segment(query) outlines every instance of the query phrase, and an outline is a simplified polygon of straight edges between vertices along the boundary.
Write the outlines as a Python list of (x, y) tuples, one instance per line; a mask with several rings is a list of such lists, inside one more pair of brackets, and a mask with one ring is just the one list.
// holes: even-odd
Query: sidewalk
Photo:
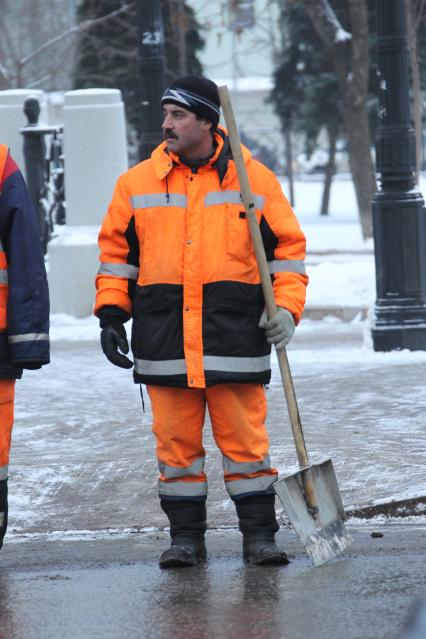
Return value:
[[(166, 524), (157, 499), (157, 471), (148, 397), (145, 392), (146, 414), (142, 412), (139, 388), (133, 385), (130, 374), (109, 364), (98, 346), (98, 329), (95, 319), (83, 320), (52, 316), (53, 362), (41, 372), (28, 372), (17, 386), (13, 453), (10, 469), (10, 532), (16, 535), (57, 531), (141, 530), (160, 529)], [(424, 422), (426, 406), (426, 387), (424, 380), (426, 352), (373, 353), (366, 322), (343, 323), (330, 318), (321, 322), (303, 321), (288, 351), (307, 444), (313, 462), (330, 456), (333, 460), (345, 505), (353, 511), (371, 504), (426, 496), (426, 448)], [(295, 471), (296, 458), (275, 359), (273, 379), (267, 394), (269, 403), (268, 427), (270, 434), (272, 460), (282, 474)], [(211, 437), (210, 426), (206, 423), (205, 438), (209, 484), (209, 523), (212, 527), (237, 526), (235, 511), (223, 487), (221, 457)], [(416, 502), (413, 512), (425, 516), (425, 508)]]

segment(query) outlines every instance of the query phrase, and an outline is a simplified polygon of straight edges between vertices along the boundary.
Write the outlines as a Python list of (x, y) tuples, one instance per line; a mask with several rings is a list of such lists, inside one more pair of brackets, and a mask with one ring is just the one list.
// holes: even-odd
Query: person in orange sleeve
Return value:
[[(95, 312), (100, 320), (102, 349), (114, 365), (134, 369), (134, 382), (146, 384), (151, 401), (160, 475), (158, 484), (160, 503), (170, 522), (171, 546), (160, 556), (160, 567), (191, 566), (207, 559), (205, 541), (207, 483), (202, 431), (207, 406), (215, 440), (222, 454), (225, 486), (235, 504), (243, 539), (243, 558), (254, 564), (286, 564), (288, 556), (275, 544), (276, 522), (273, 485), (278, 475), (270, 463), (264, 387), (271, 379), (270, 358), (271, 343), (280, 348), (288, 343), (303, 312), (307, 279), (304, 266), (305, 238), (274, 174), (242, 148), (256, 206), (259, 224), (269, 264), (278, 313), (271, 321), (266, 319), (261, 285), (227, 133), (219, 124), (220, 104), (216, 84), (201, 76), (183, 76), (172, 82), (162, 97), (164, 140), (148, 158), (120, 176), (99, 236), (100, 254)], [(126, 356), (129, 350), (124, 323), (133, 318), (131, 345), (134, 363)]]
[(10, 154), (7, 146), (0, 144), (0, 549), (2, 546), (8, 523), (8, 476), (12, 429), (14, 418), (14, 398), (15, 380), (21, 377), (24, 369), (38, 369), (50, 362), (49, 347), (49, 298), (47, 280), (43, 256), (35, 214), (25, 182), (19, 169)]

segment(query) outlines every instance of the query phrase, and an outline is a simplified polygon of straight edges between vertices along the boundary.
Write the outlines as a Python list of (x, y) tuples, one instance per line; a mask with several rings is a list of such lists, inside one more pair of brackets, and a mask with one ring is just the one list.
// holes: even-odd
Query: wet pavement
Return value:
[(124, 536), (63, 541), (53, 538), (8, 542), (0, 553), (0, 639), (114, 639), (123, 638), (176, 639), (226, 639), (236, 637), (253, 639), (396, 639), (413, 603), (426, 594), (424, 559), (426, 548), (426, 526), (390, 524), (383, 526), (350, 527), (355, 541), (351, 554), (323, 567), (313, 567), (292, 533), (281, 531), (278, 535), (293, 559), (288, 567), (259, 567), (243, 565), (240, 555), (240, 534), (234, 530), (209, 531), (207, 535), (209, 559), (206, 565), (195, 568), (165, 571), (158, 568), (157, 557), (168, 542), (164, 534), (136, 534)]

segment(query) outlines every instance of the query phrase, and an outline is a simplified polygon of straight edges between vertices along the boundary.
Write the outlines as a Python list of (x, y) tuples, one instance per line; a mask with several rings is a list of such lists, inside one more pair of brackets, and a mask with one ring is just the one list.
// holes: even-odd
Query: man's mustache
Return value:
[(178, 136), (171, 131), (167, 130), (165, 130), (164, 133), (164, 139), (169, 138), (179, 139), (178, 138)]

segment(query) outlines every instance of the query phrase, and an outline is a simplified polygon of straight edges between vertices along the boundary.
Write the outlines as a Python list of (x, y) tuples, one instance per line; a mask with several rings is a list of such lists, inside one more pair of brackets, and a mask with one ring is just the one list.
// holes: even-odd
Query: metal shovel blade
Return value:
[[(293, 474), (282, 478), (274, 484), (275, 491), (283, 505), (292, 525), (313, 562), (317, 567), (341, 554), (351, 546), (352, 539), (345, 527), (344, 522), (346, 518), (333, 465), (330, 458), (320, 463), (311, 465)], [(316, 502), (319, 511), (318, 517), (314, 518), (309, 510), (305, 499), (303, 487), (303, 475), (309, 471), (313, 484)]]

